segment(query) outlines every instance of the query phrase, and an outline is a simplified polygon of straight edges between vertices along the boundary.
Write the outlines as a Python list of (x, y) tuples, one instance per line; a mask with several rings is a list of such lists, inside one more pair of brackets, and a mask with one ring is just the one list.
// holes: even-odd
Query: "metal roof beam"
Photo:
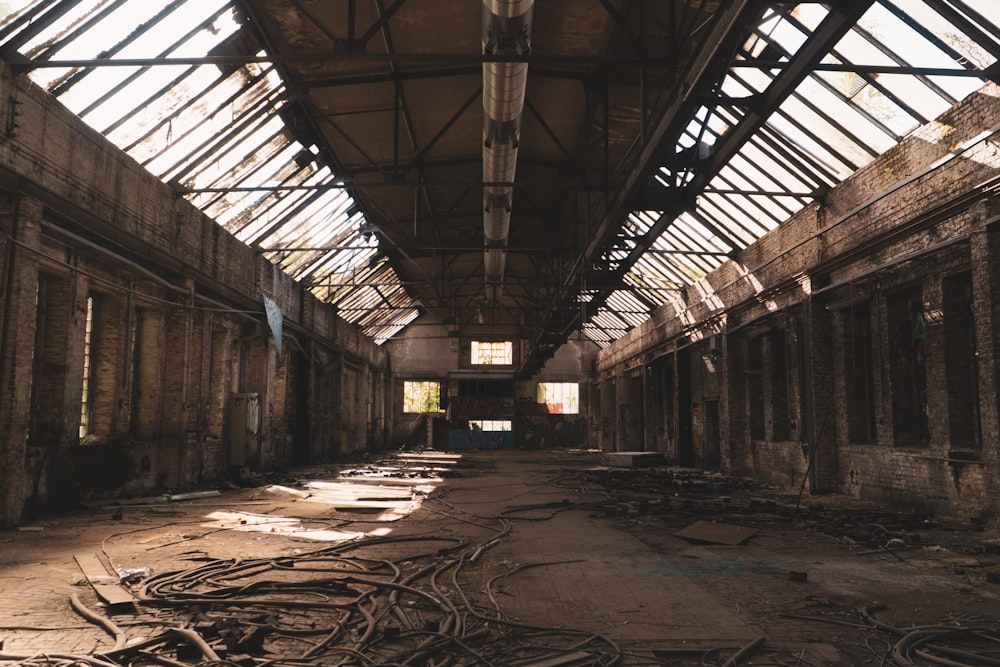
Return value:
[[(970, 38), (996, 58), (1000, 60), (1000, 31), (1000, 27), (973, 10), (960, 0), (923, 0), (931, 7), (960, 30), (964, 36)], [(987, 34), (978, 25), (985, 27), (991, 34)], [(976, 22), (970, 21), (970, 17), (974, 18)]]
[(527, 63), (534, 68), (536, 64), (549, 76), (562, 76), (561, 71), (544, 69), (556, 65), (589, 66), (595, 69), (587, 72), (588, 77), (605, 71), (612, 66), (626, 65), (669, 69), (677, 66), (672, 58), (604, 55), (516, 54), (412, 53), (345, 53), (329, 51), (305, 53), (258, 55), (235, 55), (177, 56), (162, 58), (76, 58), (52, 60), (30, 60), (26, 58), (10, 58), (10, 66), (20, 73), (26, 70), (60, 68), (66, 69), (108, 67), (141, 67), (201, 65), (230, 68), (257, 63), (272, 63), (277, 64), (323, 62), (422, 63), (441, 63), (453, 67), (463, 64), (504, 63)]
[[(736, 154), (786, 98), (805, 79), (821, 60), (852, 27), (871, 5), (873, 0), (857, 0), (834, 7), (813, 33), (809, 40), (775, 78), (768, 87), (759, 97), (759, 104), (753, 106), (740, 122), (727, 133), (714, 147), (709, 157), (699, 163), (693, 179), (684, 189), (694, 193), (700, 192)], [(679, 211), (666, 211), (652, 226), (647, 234), (650, 238), (654, 238), (675, 219)], [(637, 245), (626, 259), (620, 261), (616, 272), (626, 272), (646, 252), (642, 245)], [(595, 302), (605, 303), (609, 295), (602, 290), (595, 298)], [(590, 248), (596, 249), (597, 240)], [(649, 149), (658, 147), (659, 141)], [(593, 250), (586, 255), (593, 256)]]
[(18, 52), (21, 47), (57, 21), (67, 12), (80, 3), (83, 0), (64, 0), (56, 4), (54, 8), (42, 14), (47, 7), (44, 3), (21, 17), (10, 26), (0, 36), (5, 38), (22, 26), (27, 25), (16, 37), (6, 42), (0, 52), (0, 58), (12, 64), (28, 60), (19, 56)]
[(455, 67), (446, 67), (431, 69), (375, 73), (320, 79), (305, 79), (300, 82), (300, 87), (305, 90), (320, 88), (329, 88), (346, 86), (365, 85), (376, 83), (387, 83), (426, 79), (481, 75), (481, 65), (463, 65)]
[[(346, 50), (350, 48), (350, 42), (340, 38), (332, 31), (307, 7), (299, 0), (292, 0), (292, 3), (298, 11), (308, 18), (311, 23), (331, 41), (338, 50)], [(353, 26), (353, 21), (349, 23)]]
[[(934, 76), (974, 77), (983, 78), (984, 70), (962, 68), (940, 67), (927, 67), (903, 65), (867, 65), (845, 62), (840, 63), (818, 63), (812, 70), (818, 72), (844, 72), (862, 74), (889, 74), (912, 75), (927, 77)], [(738, 69), (783, 70), (791, 66), (794, 61), (754, 60), (747, 59), (733, 62), (733, 68)]]
[(380, 2), (378, 2), (379, 16), (377, 20), (357, 39), (357, 43), (363, 46), (374, 37), (374, 35), (380, 31), (387, 29), (388, 22), (395, 13), (405, 4), (407, 0), (396, 0), (393, 5), (387, 9), (383, 9)]
[(580, 268), (586, 267), (599, 255), (611, 228), (619, 223), (628, 206), (628, 202), (648, 177), (661, 151), (659, 146), (665, 138), (673, 132), (678, 124), (687, 122), (682, 113), (689, 107), (692, 96), (709, 89), (719, 77), (720, 73), (717, 61), (733, 44), (745, 25), (760, 11), (751, 0), (736, 0), (719, 9), (715, 25), (705, 38), (706, 46), (685, 73), (683, 93), (676, 96), (646, 137), (646, 142), (625, 181), (609, 205), (593, 234), (593, 240), (580, 257)]

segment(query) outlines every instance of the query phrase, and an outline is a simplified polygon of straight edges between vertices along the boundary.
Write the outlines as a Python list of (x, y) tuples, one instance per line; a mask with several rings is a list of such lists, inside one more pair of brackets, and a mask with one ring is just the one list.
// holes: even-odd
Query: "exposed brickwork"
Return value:
[(37, 269), (16, 270), (21, 257), (30, 254), (30, 249), (37, 246), (42, 214), (41, 207), (37, 203), (21, 199), (4, 197), (0, 201), (0, 258), (4, 289), (0, 291), (4, 320), (0, 329), (0, 447), (0, 510), (8, 521), (21, 519), (22, 515), (31, 515), (42, 506), (31, 486), (31, 481), (45, 464), (46, 458), (25, 450), (28, 433), (32, 374), (32, 353), (34, 346), (35, 305), (37, 290)]
[[(384, 368), (387, 354), (289, 277), (210, 220), (23, 77), (16, 77), (0, 62), (0, 98), (18, 100), (23, 117), (16, 136), (0, 136), (0, 264), (4, 340), (0, 360), (0, 526), (18, 522), (23, 514), (67, 506), (84, 497), (177, 491), (229, 475), (226, 432), (230, 394), (237, 391), (258, 392), (262, 399), (262, 459), (267, 466), (286, 463), (293, 438), (309, 439), (298, 447), (320, 460), (340, 453), (340, 409), (345, 401), (355, 406), (350, 448), (364, 448), (369, 442), (372, 373), (361, 372), (347, 397), (340, 383), (343, 365)], [(297, 337), (299, 377), (287, 384), (288, 344), (280, 358), (262, 312), (264, 295), (279, 303), (289, 336)], [(85, 363), (89, 363), (84, 439), (80, 439)], [(88, 298), (93, 304), (91, 349), (85, 345)], [(296, 433), (286, 430), (289, 401), (297, 405)], [(5, 196), (4, 189), (15, 187), (32, 195)]]
[[(685, 310), (669, 305), (599, 355), (600, 373), (614, 373), (650, 351), (678, 348), (703, 335), (725, 332), (722, 426), (728, 445), (722, 467), (754, 474), (789, 487), (805, 482), (812, 493), (835, 491), (952, 516), (998, 516), (998, 432), (996, 332), (1000, 326), (1000, 234), (991, 231), (1000, 209), (990, 196), (970, 197), (980, 185), (1000, 176), (1000, 140), (983, 133), (1000, 128), (1000, 87), (990, 84), (865, 167), (817, 203), (810, 205), (684, 293)], [(747, 342), (760, 334), (768, 337), (761, 353), (761, 380), (748, 381)], [(803, 338), (785, 348), (785, 358), (769, 354), (781, 334)], [(798, 431), (786, 430), (775, 412), (785, 412)]]

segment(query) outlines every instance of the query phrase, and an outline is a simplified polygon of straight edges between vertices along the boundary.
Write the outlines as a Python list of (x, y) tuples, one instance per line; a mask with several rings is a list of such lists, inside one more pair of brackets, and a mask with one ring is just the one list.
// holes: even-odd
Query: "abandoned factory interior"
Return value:
[(737, 0), (0, 0), (0, 665), (508, 665), (1000, 665), (1000, 164), (1000, 7), (995, 0), (846, 0), (826, 3)]

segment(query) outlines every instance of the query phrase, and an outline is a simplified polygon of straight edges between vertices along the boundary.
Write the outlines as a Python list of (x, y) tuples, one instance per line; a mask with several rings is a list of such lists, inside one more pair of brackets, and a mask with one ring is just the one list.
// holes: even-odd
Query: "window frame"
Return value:
[(513, 341), (509, 340), (488, 341), (472, 340), (470, 347), (470, 364), (474, 366), (511, 366), (513, 362)]
[[(442, 404), (442, 392), (446, 386), (444, 382), (437, 380), (403, 380), (403, 399), (402, 410), (403, 414), (441, 414), (446, 411)], [(418, 401), (423, 402), (424, 407), (427, 407), (427, 402), (435, 396), (435, 390), (436, 388), (437, 405), (436, 409), (410, 409), (416, 406), (410, 401)], [(422, 387), (422, 392), (419, 397), (411, 398), (411, 387), (418, 385)]]
[[(580, 414), (580, 382), (537, 382), (535, 389), (535, 403), (546, 406), (546, 411), (550, 414)], [(550, 403), (544, 399), (549, 398), (564, 398), (565, 391), (571, 394), (568, 401), (554, 402)], [(548, 406), (560, 406), (559, 410), (553, 410)], [(547, 389), (552, 391), (546, 397)]]

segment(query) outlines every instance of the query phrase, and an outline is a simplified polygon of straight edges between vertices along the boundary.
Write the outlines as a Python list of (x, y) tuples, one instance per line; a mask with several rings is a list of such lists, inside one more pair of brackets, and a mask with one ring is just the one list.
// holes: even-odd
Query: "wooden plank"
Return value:
[(108, 604), (113, 605), (132, 603), (136, 602), (136, 598), (128, 591), (116, 583), (118, 578), (109, 573), (101, 560), (94, 554), (75, 554), (74, 558), (83, 573), (101, 599)]
[(738, 525), (699, 520), (680, 530), (675, 532), (674, 535), (688, 540), (733, 546), (741, 544), (754, 535), (758, 529)]
[(90, 583), (112, 583), (118, 580), (107, 569), (101, 560), (94, 554), (75, 554), (74, 558), (78, 564), (81, 570)]

